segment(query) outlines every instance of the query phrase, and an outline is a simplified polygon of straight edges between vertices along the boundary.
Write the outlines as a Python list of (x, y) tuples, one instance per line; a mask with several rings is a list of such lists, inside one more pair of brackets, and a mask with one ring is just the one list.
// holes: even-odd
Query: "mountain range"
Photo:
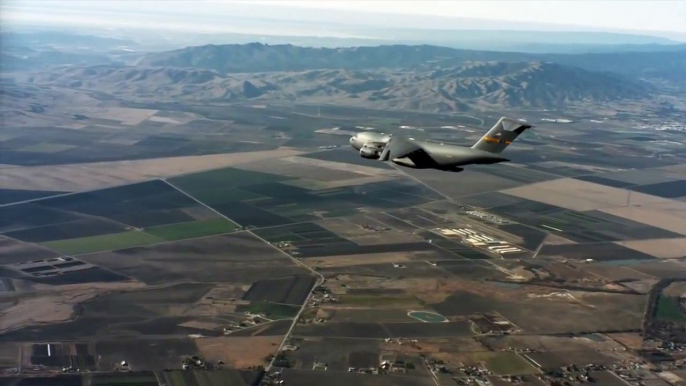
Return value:
[(384, 109), (405, 109), (440, 112), (513, 108), (554, 109), (583, 104), (587, 107), (597, 104), (626, 100), (655, 100), (654, 95), (682, 95), (686, 88), (686, 45), (672, 45), (668, 51), (571, 54), (541, 54), (464, 50), (428, 45), (397, 45), (338, 48), (319, 48), (251, 43), (242, 45), (205, 45), (170, 51), (144, 53), (113, 57), (102, 53), (84, 54), (23, 50), (16, 47), (3, 50), (3, 78), (19, 83), (56, 86), (105, 92), (126, 100), (149, 101), (237, 102), (241, 101), (323, 103), (363, 106)]
[(535, 61), (550, 62), (577, 67), (591, 71), (607, 71), (635, 78), (659, 79), (686, 84), (686, 45), (671, 46), (669, 51), (602, 53), (572, 54), (535, 54), (507, 52), (464, 50), (425, 45), (414, 46), (404, 45), (393, 45), (369, 47), (331, 48), (316, 48), (287, 45), (267, 45), (259, 43), (241, 45), (205, 45), (164, 52), (149, 53), (134, 64), (149, 66), (177, 67), (213, 70), (223, 74), (242, 72), (295, 71), (314, 69), (360, 69), (383, 68), (448, 67), (471, 61), (531, 62)]
[(545, 62), (490, 62), (470, 62), (443, 68), (418, 67), (413, 69), (376, 69), (364, 70), (330, 69), (223, 74), (213, 70), (165, 67), (129, 66), (111, 66), (65, 67), (48, 72), (20, 74), (13, 78), (18, 82), (102, 91), (128, 100), (185, 101), (275, 101), (309, 103), (332, 103), (380, 108), (403, 109), (442, 112), (504, 108), (557, 108), (577, 103), (599, 103), (627, 99), (642, 99), (650, 96), (655, 87), (648, 83), (613, 74), (588, 71), (580, 68)]

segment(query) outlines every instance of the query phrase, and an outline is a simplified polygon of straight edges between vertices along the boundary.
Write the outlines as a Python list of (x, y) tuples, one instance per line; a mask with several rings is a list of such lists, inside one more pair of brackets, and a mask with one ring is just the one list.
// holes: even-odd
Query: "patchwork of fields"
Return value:
[[(166, 134), (140, 136), (132, 132), (92, 139), (96, 150), (105, 143), (137, 153), (134, 163), (52, 165), (57, 158), (69, 161), (79, 148), (71, 134), (41, 142), (19, 138), (11, 142), (12, 167), (8, 187), (0, 191), (0, 292), (14, 300), (0, 304), (0, 368), (42, 366), (55, 370), (73, 363), (84, 370), (108, 371), (125, 359), (133, 372), (109, 377), (93, 373), (73, 381), (153, 385), (160, 380), (181, 385), (251, 384), (262, 374), (248, 369), (283, 369), (282, 378), (293, 384), (441, 385), (467, 379), (471, 367), (480, 368), (493, 385), (509, 384), (508, 376), (525, 376), (524, 384), (539, 384), (538, 375), (563, 367), (590, 361), (608, 366), (634, 360), (619, 342), (640, 342), (651, 291), (660, 280), (686, 279), (682, 222), (685, 177), (682, 168), (657, 163), (652, 170), (610, 171), (614, 161), (604, 161), (596, 148), (577, 148), (603, 161), (597, 170), (566, 154), (557, 161), (549, 161), (560, 150), (541, 141), (537, 154), (513, 149), (516, 165), (478, 166), (460, 173), (408, 170), (362, 159), (348, 149), (314, 150), (336, 138), (296, 134), (285, 140), (277, 118), (263, 118), (262, 124), (241, 126), (240, 118), (221, 129), (196, 119), (195, 113), (171, 114), (151, 108), (130, 117), (126, 125), (159, 124), (189, 125), (208, 135), (226, 131), (249, 142), (251, 130), (258, 130), (267, 145), (231, 145), (228, 151), (255, 150), (244, 154), (209, 155), (225, 144)], [(656, 306), (656, 321), (684, 325), (680, 287), (674, 285)], [(216, 371), (169, 371), (194, 354), (206, 360)], [(167, 151), (180, 155), (163, 174), (164, 159), (147, 159), (146, 150), (161, 157)], [(340, 120), (301, 116), (307, 130)], [(395, 126), (403, 117), (367, 117), (382, 127)], [(14, 189), (24, 174), (36, 180), (35, 190)], [(491, 246), (503, 243), (517, 249), (516, 254), (501, 253)], [(100, 111), (103, 125), (123, 111)], [(309, 149), (265, 150), (288, 143)], [(232, 112), (243, 118), (255, 113), (236, 106)], [(387, 362), (387, 375), (362, 374), (378, 370)], [(433, 367), (443, 364), (454, 373), (445, 373)], [(68, 178), (56, 181), (61, 169)], [(273, 110), (273, 117), (291, 113)], [(23, 171), (29, 161), (39, 165)]]

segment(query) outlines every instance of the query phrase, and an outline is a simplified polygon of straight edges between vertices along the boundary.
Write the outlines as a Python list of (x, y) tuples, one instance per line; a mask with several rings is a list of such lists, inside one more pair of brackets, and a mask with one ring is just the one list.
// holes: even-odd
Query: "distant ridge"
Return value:
[(560, 108), (571, 104), (590, 103), (596, 104), (626, 99), (638, 100), (650, 97), (654, 89), (651, 84), (612, 74), (595, 72), (549, 62), (490, 62), (467, 62), (457, 66), (438, 68), (420, 68), (408, 70), (386, 69), (360, 70), (332, 69), (231, 74), (225, 75), (211, 70), (164, 67), (124, 67), (116, 66), (68, 67), (48, 73), (17, 75), (16, 79), (21, 82), (98, 90), (131, 100), (148, 100), (153, 96), (156, 101), (196, 100), (217, 101), (239, 101), (250, 100), (319, 103), (331, 103), (382, 108), (440, 112), (461, 111), (472, 109), (536, 107), (541, 108)]
[(247, 72), (298, 71), (317, 69), (353, 69), (437, 67), (453, 66), (470, 61), (530, 62), (531, 61), (551, 62), (579, 67), (591, 71), (607, 71), (636, 78), (655, 78), (686, 83), (686, 44), (672, 45), (669, 50), (645, 52), (595, 53), (581, 54), (534, 54), (506, 52), (467, 50), (427, 45), (391, 45), (339, 48), (316, 48), (295, 46), (290, 44), (270, 45), (251, 43), (250, 44), (210, 45), (191, 47), (171, 51), (151, 53), (143, 56), (137, 64), (149, 66), (180, 67), (213, 70), (223, 74)]

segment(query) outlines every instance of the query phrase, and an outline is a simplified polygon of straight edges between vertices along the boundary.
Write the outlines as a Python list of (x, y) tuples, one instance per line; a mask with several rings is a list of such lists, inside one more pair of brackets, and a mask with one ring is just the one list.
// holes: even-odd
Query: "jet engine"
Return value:
[(362, 158), (371, 159), (378, 159), (380, 154), (380, 152), (376, 150), (371, 148), (366, 148), (364, 147), (360, 149), (360, 155)]
[(362, 148), (360, 150), (360, 155), (362, 158), (373, 159), (378, 159), (382, 150), (383, 150), (383, 146), (381, 145), (369, 144), (364, 144)]

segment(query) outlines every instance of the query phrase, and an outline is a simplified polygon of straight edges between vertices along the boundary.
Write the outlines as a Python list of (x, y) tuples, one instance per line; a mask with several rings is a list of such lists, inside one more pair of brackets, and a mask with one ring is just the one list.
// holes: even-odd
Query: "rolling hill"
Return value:
[(406, 68), (444, 60), (474, 61), (491, 60), (523, 61), (529, 58), (527, 54), (461, 50), (443, 47), (424, 45), (390, 45), (335, 48), (317, 48), (296, 46), (288, 44), (272, 45), (257, 43), (250, 44), (208, 45), (191, 47), (165, 52), (147, 54), (136, 64), (145, 66), (184, 67), (213, 70), (222, 73), (284, 71), (298, 71), (314, 69), (361, 69), (384, 68)]
[(686, 84), (686, 44), (670, 46), (671, 50), (576, 54), (543, 54), (466, 50), (426, 45), (389, 45), (370, 47), (328, 48), (314, 48), (289, 45), (270, 45), (252, 43), (241, 45), (209, 45), (183, 48), (178, 50), (146, 54), (137, 64), (145, 66), (156, 66), (190, 68), (212, 70), (222, 74), (248, 72), (287, 71), (301, 71), (313, 69), (353, 69), (440, 67), (450, 67), (471, 61), (527, 62), (533, 61), (550, 62), (578, 67), (592, 71), (608, 71), (635, 78), (653, 78)]
[(549, 62), (471, 62), (444, 68), (384, 69), (363, 70), (327, 69), (299, 71), (223, 74), (212, 70), (165, 67), (92, 66), (88, 67), (67, 67), (34, 74), (17, 74), (14, 79), (18, 82), (94, 90), (109, 93), (128, 100), (187, 101), (245, 101), (249, 100), (309, 103), (332, 103), (380, 108), (403, 109), (441, 112), (496, 108), (559, 108), (573, 104), (610, 102), (625, 99), (639, 100), (650, 97), (655, 88), (647, 82), (633, 80), (614, 74), (595, 72)]

